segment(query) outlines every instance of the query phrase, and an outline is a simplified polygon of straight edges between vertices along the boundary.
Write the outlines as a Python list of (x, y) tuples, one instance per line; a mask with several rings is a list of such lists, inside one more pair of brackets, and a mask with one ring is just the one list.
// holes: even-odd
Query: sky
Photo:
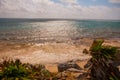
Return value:
[(0, 0), (0, 18), (56, 18), (73, 19), (109, 19), (120, 20), (120, 0)]

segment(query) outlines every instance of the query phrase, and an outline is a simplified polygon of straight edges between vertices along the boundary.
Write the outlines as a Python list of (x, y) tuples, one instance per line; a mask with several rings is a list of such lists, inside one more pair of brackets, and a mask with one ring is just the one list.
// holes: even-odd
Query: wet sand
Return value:
[[(89, 50), (90, 45), (91, 45), (93, 40), (92, 39), (88, 39), (84, 38), (83, 39), (77, 40), (71, 43), (41, 43), (37, 44), (39, 43), (33, 43), (35, 44), (31, 43), (27, 44), (21, 43), (17, 43), (6, 41), (0, 41), (0, 59), (1, 61), (6, 58), (20, 59), (22, 62), (36, 64), (42, 63), (41, 64), (61, 63), (72, 60), (87, 60), (91, 58), (91, 57), (92, 56), (83, 54), (83, 49), (85, 49), (85, 48)], [(109, 45), (113, 46), (120, 47), (120, 41), (110, 40), (105, 40), (104, 46), (105, 45)]]

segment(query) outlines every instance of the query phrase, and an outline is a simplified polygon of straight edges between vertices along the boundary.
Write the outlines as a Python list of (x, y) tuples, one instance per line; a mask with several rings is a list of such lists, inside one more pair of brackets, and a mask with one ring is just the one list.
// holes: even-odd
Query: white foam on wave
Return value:
[(18, 58), (19, 59), (23, 62), (28, 63), (37, 64), (42, 63), (40, 64), (54, 63), (60, 63), (72, 60), (85, 60), (91, 58), (89, 55), (85, 55), (81, 53), (75, 52), (71, 52), (64, 54), (51, 53), (47, 53), (41, 50), (40, 51), (36, 51), (30, 54), (29, 54), (22, 56), (14, 56), (14, 58)]

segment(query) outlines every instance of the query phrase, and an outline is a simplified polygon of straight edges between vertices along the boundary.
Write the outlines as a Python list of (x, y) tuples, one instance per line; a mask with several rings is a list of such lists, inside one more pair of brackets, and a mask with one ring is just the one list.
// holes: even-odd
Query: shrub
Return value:
[(0, 76), (0, 80), (49, 80), (52, 76), (52, 74), (48, 71), (47, 71), (43, 65), (36, 65), (26, 64), (22, 64), (19, 59), (15, 60), (4, 60), (3, 63), (0, 63), (0, 69), (1, 67)]
[(14, 60), (10, 60), (6, 61), (6, 60), (2, 63), (0, 65), (1, 69), (2, 69), (0, 73), (2, 73), (0, 75), (0, 79), (4, 79), (2, 80), (7, 79), (14, 80), (18, 78), (21, 79), (25, 77), (27, 78), (28, 74), (27, 69), (26, 71), (26, 66), (23, 64), (21, 64), (20, 60), (16, 59), (18, 60), (12, 61)]
[(89, 71), (91, 78), (91, 80), (119, 80), (120, 77), (119, 72), (116, 67), (114, 67), (112, 63), (113, 63), (115, 58), (115, 54), (117, 54), (117, 49), (116, 47), (108, 46), (104, 46), (101, 44), (105, 41), (104, 40), (100, 40), (100, 39), (98, 40), (94, 40), (94, 41), (90, 49), (90, 51), (89, 51), (92, 57), (89, 62), (89, 64), (92, 64), (88, 67), (90, 67), (89, 69), (90, 73)]

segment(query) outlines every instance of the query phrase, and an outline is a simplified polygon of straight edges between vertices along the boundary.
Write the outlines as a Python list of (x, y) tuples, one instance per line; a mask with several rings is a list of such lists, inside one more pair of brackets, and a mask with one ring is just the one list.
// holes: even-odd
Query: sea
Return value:
[(53, 42), (64, 42), (73, 41), (84, 38), (90, 38), (94, 39), (98, 38), (111, 39), (120, 40), (120, 20), (78, 20), (70, 19), (72, 20), (66, 19), (15, 19), (1, 18), (0, 21), (0, 40), (16, 42), (29, 43), (36, 43)]

